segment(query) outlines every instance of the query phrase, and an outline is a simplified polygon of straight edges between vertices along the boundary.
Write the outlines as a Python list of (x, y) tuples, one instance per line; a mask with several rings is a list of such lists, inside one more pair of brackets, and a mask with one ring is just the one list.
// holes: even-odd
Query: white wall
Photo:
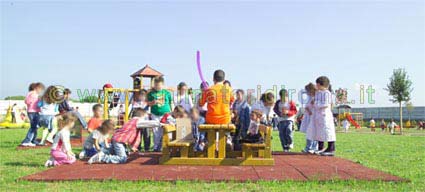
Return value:
[[(14, 104), (15, 103), (17, 104), (18, 108), (23, 110), (26, 106), (23, 100), (0, 100), (0, 115), (5, 115), (7, 112), (8, 107)], [(92, 106), (96, 103), (71, 103), (71, 106), (75, 108), (76, 107), (80, 108), (78, 110), (81, 114), (82, 115), (86, 117), (91, 117), (92, 115)], [(111, 115), (113, 115), (116, 113), (114, 109)]]

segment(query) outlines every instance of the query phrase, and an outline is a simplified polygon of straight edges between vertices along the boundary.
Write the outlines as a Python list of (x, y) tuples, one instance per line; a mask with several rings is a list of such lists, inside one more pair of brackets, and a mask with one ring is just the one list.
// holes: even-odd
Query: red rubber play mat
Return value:
[(53, 181), (76, 180), (124, 180), (135, 181), (142, 180), (165, 181), (185, 180), (208, 181), (243, 181), (276, 180), (280, 181), (291, 180), (299, 181), (318, 180), (320, 181), (337, 179), (342, 180), (371, 180), (394, 181), (407, 181), (405, 179), (380, 171), (366, 167), (348, 160), (337, 157), (325, 157), (310, 155), (306, 155), (291, 153), (287, 154), (281, 153), (274, 153), (275, 162), (275, 166), (194, 166), (172, 165), (158, 165), (159, 153), (150, 153), (140, 154), (131, 155), (128, 163), (116, 165), (110, 164), (96, 164), (90, 165), (82, 161), (78, 161), (74, 164), (55, 167), (45, 171), (26, 176), (21, 178), (22, 180), (37, 181)]

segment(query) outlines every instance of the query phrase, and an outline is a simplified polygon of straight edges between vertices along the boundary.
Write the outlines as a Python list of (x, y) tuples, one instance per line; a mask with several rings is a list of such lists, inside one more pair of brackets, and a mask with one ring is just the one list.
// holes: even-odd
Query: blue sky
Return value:
[(265, 90), (273, 85), (284, 85), (288, 88), (300, 89), (320, 75), (328, 75), (334, 88), (348, 88), (350, 99), (359, 100), (359, 85), (372, 86), (376, 89), (374, 96), (376, 103), (355, 106), (397, 106), (388, 101), (387, 92), (383, 90), (394, 68), (405, 68), (414, 84), (412, 100), (414, 105), (425, 105), (425, 1), (397, 1), (381, 2), (351, 1), (345, 2), (323, 1), (239, 2), (157, 2), (101, 3), (97, 1), (89, 2), (27, 2), (23, 1), (9, 2), (2, 1), (1, 6), (1, 82), (0, 98), (10, 95), (25, 95), (29, 82), (40, 81), (46, 84), (61, 84), (74, 90), (99, 88), (108, 81), (116, 87), (131, 88), (132, 81), (129, 75), (147, 64), (165, 74), (167, 84), (174, 87), (181, 80), (196, 88), (200, 82), (196, 68), (195, 52), (200, 49), (204, 75), (210, 82), (213, 71), (218, 68), (224, 69), (234, 88), (255, 89), (259, 84)]

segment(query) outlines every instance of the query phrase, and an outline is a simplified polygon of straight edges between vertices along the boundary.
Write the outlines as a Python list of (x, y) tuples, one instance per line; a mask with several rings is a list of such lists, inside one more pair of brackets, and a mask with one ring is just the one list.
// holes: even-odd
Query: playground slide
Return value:
[(346, 117), (348, 121), (358, 129), (359, 128), (360, 128), (359, 124), (355, 121), (353, 119), (351, 115), (349, 114), (347, 114)]

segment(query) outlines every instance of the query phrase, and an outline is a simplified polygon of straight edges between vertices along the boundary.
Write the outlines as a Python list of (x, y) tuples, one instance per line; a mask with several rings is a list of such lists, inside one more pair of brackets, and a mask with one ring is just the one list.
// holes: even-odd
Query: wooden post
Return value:
[(224, 130), (219, 130), (219, 140), (218, 157), (221, 158), (225, 158), (226, 146), (226, 136)]
[(127, 88), (125, 91), (125, 104), (124, 104), (125, 106), (124, 123), (128, 122), (129, 112), (129, 91)]
[(215, 158), (215, 146), (216, 148), (215, 142), (216, 138), (216, 134), (214, 130), (208, 130), (208, 137), (207, 135), (208, 140), (207, 157), (210, 158)]
[(107, 87), (106, 90), (105, 88), (103, 92), (104, 96), (104, 114), (103, 116), (104, 120), (109, 119), (109, 111), (108, 100), (108, 96), (109, 92)]

